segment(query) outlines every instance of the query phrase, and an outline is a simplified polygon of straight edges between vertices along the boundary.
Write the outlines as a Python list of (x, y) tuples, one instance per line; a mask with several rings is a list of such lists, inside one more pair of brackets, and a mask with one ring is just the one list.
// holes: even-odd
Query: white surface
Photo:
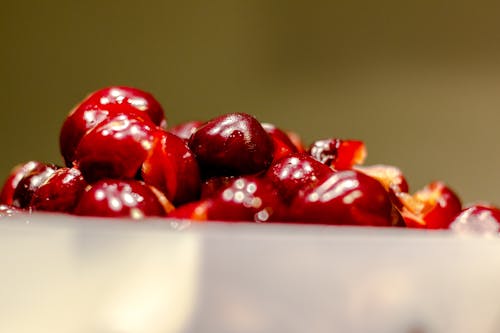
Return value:
[(207, 223), (203, 225), (172, 227), (172, 221), (154, 220), (144, 223), (126, 223), (115, 220), (81, 219), (69, 216), (34, 215), (0, 219), (0, 332), (99, 332), (177, 332), (181, 333), (210, 332), (218, 333), (253, 332), (427, 332), (460, 333), (500, 332), (500, 239), (458, 236), (447, 232), (424, 232), (415, 230)]

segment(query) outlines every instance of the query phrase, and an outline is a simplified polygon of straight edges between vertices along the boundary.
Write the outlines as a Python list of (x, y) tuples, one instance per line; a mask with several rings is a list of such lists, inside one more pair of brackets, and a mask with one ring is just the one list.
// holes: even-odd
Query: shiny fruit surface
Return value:
[(274, 147), (271, 139), (259, 122), (253, 117), (247, 114), (239, 113), (234, 113), (225, 115), (212, 119), (196, 130), (189, 140), (189, 146), (195, 154), (203, 174), (208, 176), (221, 175), (238, 175), (251, 174), (263, 171), (268, 168), (273, 159), (273, 155)]
[(297, 195), (291, 205), (291, 215), (296, 222), (343, 225), (378, 226), (392, 226), (398, 223), (397, 219), (394, 215), (394, 209), (387, 192), (377, 180), (357, 171), (351, 170), (336, 172), (308, 190)]

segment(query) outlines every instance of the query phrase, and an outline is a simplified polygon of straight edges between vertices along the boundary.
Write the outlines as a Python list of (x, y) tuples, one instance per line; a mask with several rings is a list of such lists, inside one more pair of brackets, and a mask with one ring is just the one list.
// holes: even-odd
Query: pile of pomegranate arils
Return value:
[(20, 212), (44, 211), (88, 216), (142, 219), (153, 216), (204, 221), (236, 221), (372, 226), (389, 226), (432, 229), (465, 228), (499, 232), (500, 210), (489, 204), (463, 206), (458, 196), (443, 182), (433, 182), (411, 195), (404, 175), (397, 167), (384, 165), (362, 166), (366, 155), (364, 142), (331, 138), (319, 140), (306, 147), (296, 133), (285, 131), (269, 123), (261, 123), (252, 116), (244, 113), (226, 114), (205, 122), (193, 121), (169, 128), (161, 105), (149, 93), (130, 87), (110, 87), (92, 93), (69, 113), (61, 129), (60, 148), (66, 167), (32, 161), (14, 167), (4, 184), (0, 196), (0, 215), (11, 215)]

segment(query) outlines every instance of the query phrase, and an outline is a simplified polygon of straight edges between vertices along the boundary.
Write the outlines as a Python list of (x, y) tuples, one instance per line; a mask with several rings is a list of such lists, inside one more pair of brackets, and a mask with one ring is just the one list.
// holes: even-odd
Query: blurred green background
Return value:
[(364, 139), (368, 148), (368, 163), (395, 164), (403, 170), (414, 190), (434, 179), (441, 179), (452, 185), (466, 202), (484, 200), (500, 204), (500, 159), (497, 142), (500, 137), (497, 127), (500, 117), (500, 3), (492, 5), (476, 1), (458, 2), (420, 1), (416, 2), (384, 1), (207, 1), (188, 2), (170, 1), (21, 1), (3, 0), (0, 15), (0, 144), (2, 160), (0, 167), (2, 178), (19, 162), (34, 159), (59, 163), (58, 132), (67, 112), (89, 92), (110, 85), (130, 85), (152, 92), (164, 106), (170, 125), (192, 119), (208, 119), (218, 114), (237, 111), (251, 113), (259, 119), (299, 132), (306, 142), (331, 136)]

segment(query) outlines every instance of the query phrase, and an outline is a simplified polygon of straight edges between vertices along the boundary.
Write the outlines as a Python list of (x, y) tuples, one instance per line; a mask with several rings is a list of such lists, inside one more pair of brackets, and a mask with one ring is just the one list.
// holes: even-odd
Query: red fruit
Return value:
[(385, 187), (389, 194), (392, 202), (398, 209), (402, 209), (403, 205), (400, 198), (403, 194), (408, 193), (409, 187), (407, 182), (401, 170), (393, 166), (385, 165), (375, 165), (371, 166), (361, 166), (355, 167), (355, 169), (368, 175), (376, 179)]
[(160, 193), (160, 192), (142, 182), (133, 180), (114, 180), (109, 179), (99, 181), (86, 188), (79, 201), (74, 211), (75, 215), (87, 216), (110, 217), (126, 217), (134, 219), (139, 219), (149, 216), (164, 216), (173, 208)]
[(402, 215), (408, 227), (434, 229), (447, 229), (449, 225), (461, 211), (462, 207), (460, 199), (451, 189), (441, 182), (433, 182), (417, 192), (412, 196), (408, 194), (401, 194), (399, 197), (403, 204)]
[(29, 162), (15, 166), (11, 171), (2, 188), (0, 195), (0, 204), (12, 205), (14, 193), (16, 188), (21, 180), (29, 174), (33, 172), (41, 172), (46, 168), (46, 164), (40, 162), (34, 161), (29, 161)]
[(268, 180), (251, 176), (246, 176), (235, 179), (225, 188), (216, 195), (209, 198), (180, 207), (169, 215), (170, 217), (183, 218), (188, 218), (200, 220), (231, 221), (234, 222), (261, 222), (278, 221), (284, 219), (285, 207), (276, 190)]
[(139, 118), (132, 118), (126, 115), (118, 115), (105, 120), (88, 132), (82, 138), (76, 152), (76, 164), (81, 171), (85, 179), (90, 183), (106, 178), (133, 179), (140, 169), (142, 164), (147, 157), (152, 147), (155, 136), (159, 131), (154, 124)]
[(300, 136), (295, 132), (291, 131), (287, 131), (286, 133), (290, 140), (294, 145), (296, 147), (297, 151), (298, 152), (303, 153), (301, 152), (306, 152), (306, 149), (304, 144)]
[(390, 226), (397, 225), (399, 221), (387, 192), (378, 181), (358, 171), (351, 170), (337, 172), (326, 178), (315, 186), (299, 194), (293, 201), (291, 207), (291, 215), (295, 222), (348, 225), (377, 226)]
[(131, 115), (144, 118), (163, 128), (166, 128), (166, 122), (163, 110), (158, 102), (148, 93), (134, 88), (122, 87), (110, 87), (95, 92), (90, 95), (75, 108), (70, 113), (66, 119), (61, 129), (60, 136), (60, 150), (67, 166), (70, 167), (75, 159), (75, 151), (79, 142), (85, 133), (107, 118), (120, 114)]
[(366, 149), (364, 144), (362, 141), (352, 140), (344, 140), (331, 138), (333, 139), (319, 140), (314, 142), (309, 149), (309, 153), (313, 158), (337, 170), (346, 170), (351, 169), (354, 165), (358, 165), (363, 163), (366, 157)]
[(473, 233), (499, 235), (500, 231), (500, 209), (494, 206), (482, 204), (483, 205), (474, 205), (463, 210), (454, 220), (450, 225), (450, 229), (451, 229), (457, 232), (466, 233)]
[(40, 165), (21, 179), (15, 189), (13, 196), (13, 200), (12, 205), (19, 208), (25, 209), (29, 208), (34, 192), (56, 171), (58, 167), (54, 165), (46, 164), (40, 164)]
[(34, 192), (31, 201), (30, 207), (35, 210), (55, 212), (60, 212), (71, 213), (74, 209), (79, 200), (81, 195), (88, 184), (84, 179), (79, 170), (74, 168), (61, 168), (57, 170), (40, 185)]
[(19, 211), (16, 207), (10, 205), (0, 204), (0, 218), (12, 216), (20, 212)]
[(309, 187), (313, 187), (319, 182), (334, 173), (334, 171), (323, 163), (321, 163), (304, 153), (293, 153), (273, 163), (266, 173), (266, 177), (273, 183), (285, 201), (289, 203), (296, 196), (299, 191)]
[(189, 146), (195, 154), (201, 169), (204, 174), (209, 176), (214, 175), (239, 175), (256, 173), (267, 169), (273, 160), (273, 144), (271, 139), (258, 121), (250, 115), (241, 113), (234, 113), (221, 116), (211, 120), (199, 127), (189, 140)]
[(204, 180), (201, 185), (201, 198), (204, 199), (209, 198), (220, 192), (220, 190), (228, 186), (235, 178), (234, 176), (215, 176), (217, 177), (212, 177)]
[(275, 126), (271, 124), (267, 123), (262, 123), (262, 126), (272, 139), (274, 148), (274, 162), (290, 154), (298, 152), (297, 148), (286, 133)]
[(143, 179), (146, 183), (155, 187), (162, 191), (171, 202), (175, 205), (181, 204), (199, 199), (201, 183), (199, 168), (195, 157), (184, 140), (173, 134), (163, 131), (159, 131), (156, 136), (153, 146), (148, 156), (142, 166), (141, 174)]
[(200, 121), (190, 121), (170, 128), (168, 131), (169, 132), (176, 135), (181, 138), (187, 141), (188, 141), (192, 134), (196, 131), (198, 127), (202, 126), (204, 123)]

